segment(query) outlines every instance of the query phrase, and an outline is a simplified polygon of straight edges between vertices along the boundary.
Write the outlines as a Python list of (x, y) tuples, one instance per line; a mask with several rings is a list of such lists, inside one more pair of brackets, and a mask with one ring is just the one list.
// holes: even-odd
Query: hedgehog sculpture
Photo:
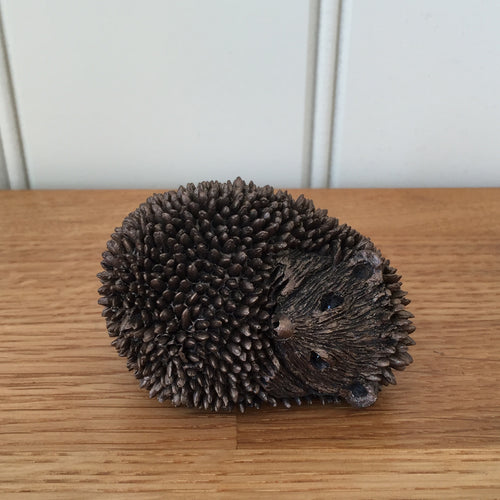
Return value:
[(261, 403), (289, 405), (318, 398), (325, 402), (345, 401), (355, 407), (365, 407), (374, 403), (382, 385), (396, 383), (392, 369), (401, 370), (413, 361), (406, 349), (415, 342), (408, 335), (415, 330), (406, 307), (409, 302), (401, 288), (400, 277), (369, 239), (318, 209), (302, 195), (296, 201), (287, 192), (244, 182), (239, 178), (232, 183), (204, 182), (166, 193), (153, 195), (125, 218), (121, 227), (115, 229), (103, 255), (99, 304), (103, 306), (109, 334), (119, 355), (128, 358), (127, 366), (154, 397), (161, 401), (171, 399), (173, 404), (215, 410), (229, 410), (235, 407), (260, 407)]

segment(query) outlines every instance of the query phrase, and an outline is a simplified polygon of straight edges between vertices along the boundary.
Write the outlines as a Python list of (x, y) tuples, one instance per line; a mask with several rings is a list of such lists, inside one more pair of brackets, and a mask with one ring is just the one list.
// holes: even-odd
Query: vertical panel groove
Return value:
[(306, 188), (310, 187), (311, 177), (312, 149), (314, 133), (314, 116), (315, 94), (318, 36), (319, 14), (319, 0), (310, 0), (309, 9), (308, 41), (307, 54), (304, 118), (303, 165), (302, 176), (302, 187)]
[(320, 7), (318, 37), (315, 92), (313, 133), (310, 182), (311, 187), (327, 187), (329, 182), (329, 175), (331, 159), (331, 147), (334, 106), (337, 42), (339, 10), (340, 0), (321, 0)]
[(334, 109), (332, 121), (331, 150), (328, 187), (338, 187), (337, 172), (338, 174), (338, 161), (340, 157), (341, 138), (343, 117), (344, 101), (346, 86), (346, 81), (348, 58), (352, 7), (351, 0), (341, 0), (339, 16), (339, 21), (337, 51), (337, 55), (336, 59), (337, 63), (334, 102)]
[(10, 188), (15, 189), (24, 189), (29, 188), (28, 178), (24, 153), (21, 136), (14, 91), (9, 62), (5, 33), (3, 23), (2, 14), (0, 8), (0, 136), (3, 155), (3, 161), (7, 176)]
[(10, 189), (10, 183), (8, 177), (6, 166), (5, 156), (4, 155), (2, 141), (1, 132), (0, 134), (0, 189)]

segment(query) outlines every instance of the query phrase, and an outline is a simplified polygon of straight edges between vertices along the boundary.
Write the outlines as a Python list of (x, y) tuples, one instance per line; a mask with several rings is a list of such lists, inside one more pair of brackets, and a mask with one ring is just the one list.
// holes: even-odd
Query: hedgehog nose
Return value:
[(273, 323), (274, 329), (278, 337), (282, 339), (286, 339), (292, 337), (294, 334), (294, 326), (291, 320), (285, 314), (279, 314), (275, 316)]

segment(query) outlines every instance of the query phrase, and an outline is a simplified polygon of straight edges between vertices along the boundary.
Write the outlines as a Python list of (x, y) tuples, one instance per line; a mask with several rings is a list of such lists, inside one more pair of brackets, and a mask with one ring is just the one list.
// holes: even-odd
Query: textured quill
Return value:
[(295, 200), (287, 192), (243, 182), (239, 177), (233, 183), (205, 182), (162, 194), (155, 194), (126, 217), (121, 227), (116, 228), (103, 254), (99, 303), (103, 306), (108, 332), (119, 355), (127, 358), (127, 365), (153, 397), (180, 405), (216, 410), (259, 406), (263, 403), (290, 405), (294, 401), (298, 404), (316, 397), (325, 402), (346, 401), (353, 406), (364, 407), (374, 403), (382, 385), (395, 384), (394, 370), (403, 370), (412, 360), (407, 347), (415, 343), (409, 335), (415, 330), (406, 307), (409, 302), (401, 288), (400, 277), (370, 240), (313, 205), (312, 201), (301, 196)]

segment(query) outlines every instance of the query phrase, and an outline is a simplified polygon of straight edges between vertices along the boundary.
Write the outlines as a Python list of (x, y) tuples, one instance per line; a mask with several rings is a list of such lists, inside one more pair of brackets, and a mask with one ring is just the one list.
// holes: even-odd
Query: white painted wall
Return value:
[(331, 177), (333, 186), (345, 187), (452, 186), (500, 186), (500, 3), (496, 0), (377, 0), (349, 0), (343, 20), (349, 27), (341, 44), (344, 65), (340, 67), (338, 87), (340, 105), (335, 118), (334, 152)]
[(228, 179), (238, 175), (280, 187), (500, 186), (500, 1), (494, 0), (145, 0), (0, 0), (6, 49), (0, 55), (0, 187), (65, 188), (142, 187), (160, 189), (209, 178)]
[(309, 3), (301, 0), (255, 0), (244, 2), (225, 0), (78, 0), (2, 0), (1, 7), (30, 183), (32, 188), (103, 187), (130, 187), (165, 188), (187, 182), (215, 178), (226, 180), (240, 175), (258, 182), (298, 187), (303, 181), (309, 27)]
[(0, 189), (22, 189), (27, 187), (27, 174), (22, 145), (22, 141), (17, 116), (17, 111), (15, 103), (13, 83), (11, 77), (10, 67), (7, 52), (6, 41), (0, 15)]

